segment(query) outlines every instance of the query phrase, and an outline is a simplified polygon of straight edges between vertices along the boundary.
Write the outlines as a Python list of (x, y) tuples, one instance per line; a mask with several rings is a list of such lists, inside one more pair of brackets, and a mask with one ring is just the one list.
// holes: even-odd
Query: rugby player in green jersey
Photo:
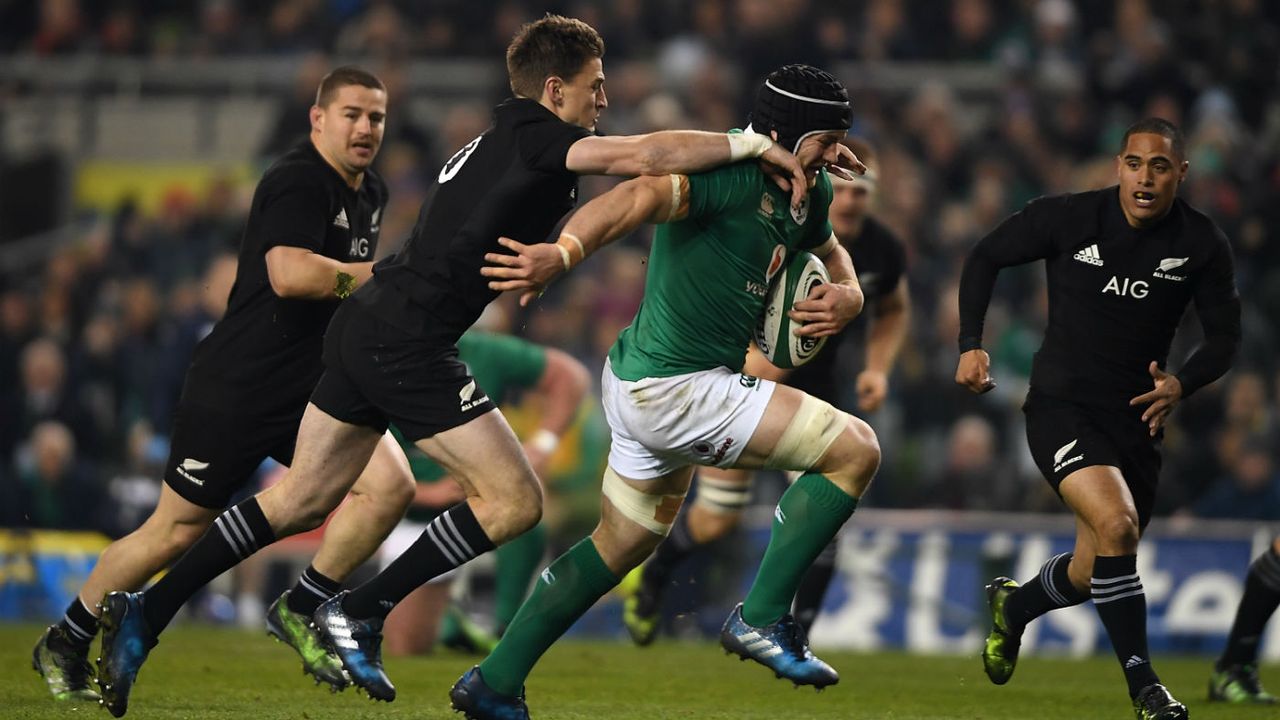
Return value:
[(529, 717), (521, 686), (537, 660), (569, 626), (655, 548), (669, 530), (697, 465), (804, 471), (777, 505), (770, 542), (752, 588), (724, 625), (720, 639), (726, 650), (763, 664), (780, 677), (821, 688), (838, 681), (836, 672), (810, 652), (803, 632), (788, 612), (802, 574), (853, 512), (881, 459), (876, 439), (869, 425), (799, 390), (741, 374), (746, 348), (762, 307), (770, 278), (790, 253), (808, 250), (822, 258), (832, 278), (792, 308), (791, 319), (804, 325), (797, 333), (817, 337), (835, 334), (860, 312), (863, 300), (848, 253), (836, 241), (826, 215), (833, 191), (826, 167), (861, 165), (841, 141), (852, 121), (847, 92), (833, 76), (810, 66), (790, 65), (771, 74), (758, 94), (749, 131), (768, 134), (795, 153), (811, 179), (806, 201), (794, 208), (755, 163), (739, 163), (708, 173), (631, 180), (591, 202), (571, 219), (556, 244), (524, 245), (503, 239), (515, 255), (487, 254), (492, 289), (523, 290), (525, 303), (557, 274), (643, 222), (660, 223), (649, 259), (646, 295), (636, 317), (611, 348), (602, 379), (603, 406), (612, 432), (612, 446), (603, 483), (602, 518), (595, 531), (546, 568), (495, 650), (452, 687), (453, 707), (476, 719)]

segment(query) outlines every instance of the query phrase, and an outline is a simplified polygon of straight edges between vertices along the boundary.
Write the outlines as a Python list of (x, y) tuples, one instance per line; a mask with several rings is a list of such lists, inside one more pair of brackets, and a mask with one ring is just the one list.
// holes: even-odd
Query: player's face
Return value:
[(360, 174), (372, 163), (380, 147), (383, 138), (386, 114), (386, 93), (382, 90), (356, 85), (347, 85), (338, 89), (327, 107), (313, 107), (311, 113), (313, 136), (325, 157), (338, 165), (341, 171), (352, 176)]
[(1130, 136), (1124, 150), (1117, 158), (1121, 207), (1130, 225), (1134, 227), (1144, 227), (1164, 217), (1172, 206), (1178, 186), (1185, 177), (1188, 163), (1174, 154), (1171, 140), (1156, 133), (1136, 133)]
[(797, 159), (805, 170), (811, 185), (820, 169), (826, 165), (833, 164), (839, 159), (838, 146), (846, 133), (842, 131), (831, 131), (804, 138), (796, 152)]
[(576, 75), (563, 81), (558, 90), (558, 94), (554, 99), (557, 115), (566, 122), (594, 131), (600, 114), (608, 104), (604, 88), (605, 79), (600, 58), (590, 58)]
[(829, 218), (837, 235), (845, 235), (868, 213), (873, 194), (874, 182), (860, 178), (854, 181), (849, 181), (832, 176), (833, 198), (829, 208)]

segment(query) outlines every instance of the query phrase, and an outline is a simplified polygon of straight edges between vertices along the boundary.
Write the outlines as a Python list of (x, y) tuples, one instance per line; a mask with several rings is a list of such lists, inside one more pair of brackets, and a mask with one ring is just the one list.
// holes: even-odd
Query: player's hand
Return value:
[(761, 168), (783, 191), (791, 194), (791, 207), (799, 207), (804, 200), (808, 190), (808, 180), (803, 168), (795, 156), (775, 142), (760, 157)]
[(867, 168), (851, 149), (841, 143), (835, 146), (838, 156), (836, 163), (829, 163), (825, 166), (829, 173), (847, 181), (853, 181), (857, 175), (866, 174)]
[(864, 299), (860, 288), (840, 283), (823, 283), (813, 288), (807, 298), (794, 304), (788, 314), (791, 320), (804, 324), (793, 331), (797, 336), (825, 337), (836, 334), (841, 330), (861, 312)]
[(523, 450), (536, 476), (541, 479), (545, 477), (545, 474), (550, 464), (551, 454), (545, 452), (529, 443), (523, 444)]
[(1129, 403), (1131, 407), (1144, 404), (1151, 404), (1142, 414), (1142, 421), (1148, 423), (1150, 435), (1155, 437), (1182, 396), (1182, 387), (1179, 379), (1174, 375), (1162, 371), (1154, 360), (1149, 365), (1149, 371), (1154, 383), (1154, 390), (1134, 398)]
[(858, 374), (855, 383), (859, 410), (870, 413), (879, 409), (887, 396), (887, 377), (885, 373), (877, 370), (864, 370)]
[(990, 374), (990, 359), (988, 353), (980, 348), (961, 353), (954, 381), (977, 394), (983, 394), (997, 386)]
[(553, 243), (541, 243), (526, 245), (506, 237), (499, 237), (498, 243), (516, 254), (488, 253), (483, 258), (490, 264), (479, 269), (482, 275), (491, 279), (488, 285), (490, 289), (499, 291), (524, 290), (520, 297), (520, 305), (525, 306), (538, 297), (549, 283), (565, 269), (561, 250)]

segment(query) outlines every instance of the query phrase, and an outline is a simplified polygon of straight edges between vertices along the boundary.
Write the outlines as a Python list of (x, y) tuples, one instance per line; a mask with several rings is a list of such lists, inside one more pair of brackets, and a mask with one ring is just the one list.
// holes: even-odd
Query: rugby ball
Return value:
[(786, 369), (798, 367), (810, 361), (824, 346), (826, 339), (795, 335), (793, 331), (797, 326), (787, 314), (794, 304), (808, 297), (813, 288), (830, 280), (826, 267), (819, 258), (808, 252), (798, 252), (791, 256), (771, 278), (763, 309), (753, 334), (753, 341), (769, 361), (778, 368)]

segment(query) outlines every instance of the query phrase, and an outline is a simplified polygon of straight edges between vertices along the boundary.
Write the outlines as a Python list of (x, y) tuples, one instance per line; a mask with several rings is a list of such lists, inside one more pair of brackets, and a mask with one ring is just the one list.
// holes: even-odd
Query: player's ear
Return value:
[(1186, 179), (1189, 166), (1189, 161), (1183, 160), (1179, 167), (1179, 174), (1178, 183), (1180, 184)]
[(322, 131), (324, 122), (324, 110), (316, 104), (310, 107), (309, 116), (312, 129), (318, 131)]
[(563, 104), (564, 97), (563, 92), (564, 81), (559, 76), (549, 76), (544, 83), (544, 96), (550, 100), (557, 107)]

